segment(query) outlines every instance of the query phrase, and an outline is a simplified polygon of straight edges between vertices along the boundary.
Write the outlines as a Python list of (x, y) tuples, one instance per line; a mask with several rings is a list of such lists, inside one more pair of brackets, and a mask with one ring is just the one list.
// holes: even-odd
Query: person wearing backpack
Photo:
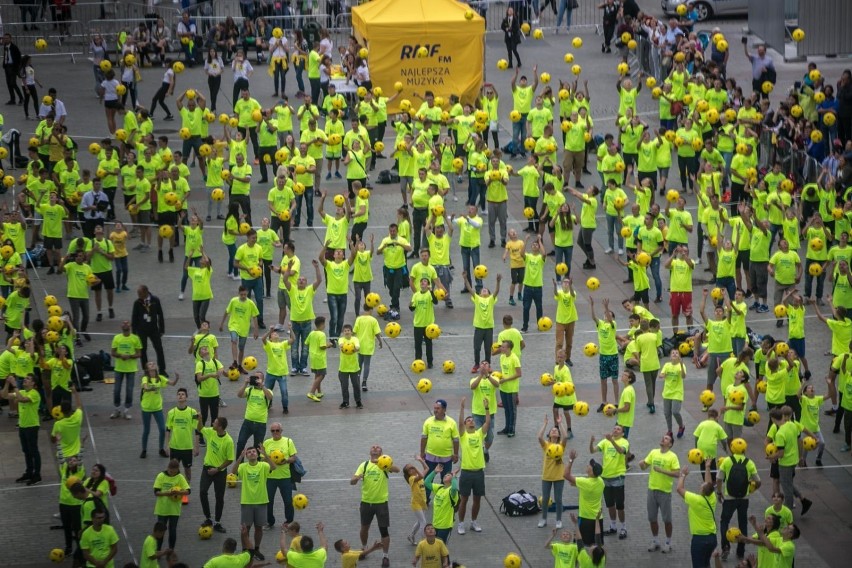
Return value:
[[(456, 477), (456, 472), (450, 471), (445, 474), (443, 472), (444, 464), (439, 462), (433, 471), (429, 473), (424, 481), (425, 485), (431, 488), (433, 495), (433, 516), (432, 523), (436, 530), (436, 536), (446, 544), (447, 544), (452, 531), (455, 513), (459, 503), (458, 481)], [(441, 484), (433, 483), (434, 477), (440, 475), (442, 480)]]
[[(716, 482), (716, 492), (717, 498), (722, 504), (722, 509), (720, 523), (720, 533), (724, 536), (735, 511), (737, 514), (737, 526), (744, 535), (748, 531), (748, 516), (749, 494), (760, 486), (760, 480), (755, 463), (745, 455), (745, 444), (735, 443), (738, 439), (731, 442), (732, 453), (729, 459), (725, 459), (719, 467)], [(722, 538), (722, 559), (726, 561), (730, 552), (730, 544), (726, 538)], [(745, 542), (738, 542), (736, 553), (739, 560), (743, 559), (745, 555)]]

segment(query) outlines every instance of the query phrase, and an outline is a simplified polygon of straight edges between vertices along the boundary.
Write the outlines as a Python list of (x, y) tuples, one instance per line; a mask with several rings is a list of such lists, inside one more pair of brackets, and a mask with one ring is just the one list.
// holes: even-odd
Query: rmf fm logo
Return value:
[(442, 63), (451, 63), (451, 56), (438, 55), (442, 44), (434, 44), (432, 45), (403, 45), (401, 49), (400, 60), (418, 58), (425, 58), (438, 56), (438, 61)]

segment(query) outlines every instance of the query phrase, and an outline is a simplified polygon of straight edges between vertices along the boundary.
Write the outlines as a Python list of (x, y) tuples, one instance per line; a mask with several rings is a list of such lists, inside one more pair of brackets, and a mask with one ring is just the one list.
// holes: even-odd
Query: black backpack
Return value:
[(734, 498), (745, 498), (748, 494), (750, 483), (747, 465), (750, 459), (744, 456), (742, 460), (737, 460), (731, 457), (732, 465), (727, 475), (727, 491), (730, 496)]
[(521, 489), (503, 498), (500, 507), (500, 512), (505, 515), (512, 517), (533, 515), (539, 513), (541, 509), (538, 503), (536, 496)]

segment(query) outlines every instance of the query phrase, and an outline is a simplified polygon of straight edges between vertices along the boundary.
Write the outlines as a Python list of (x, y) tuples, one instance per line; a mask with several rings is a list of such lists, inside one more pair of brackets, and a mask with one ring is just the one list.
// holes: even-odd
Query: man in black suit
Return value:
[(162, 342), (162, 336), (165, 331), (164, 315), (160, 301), (156, 296), (152, 295), (146, 285), (140, 285), (137, 290), (137, 298), (133, 305), (131, 324), (132, 330), (140, 339), (142, 344), (141, 363), (144, 368), (148, 360), (147, 352), (148, 340), (150, 339), (156, 353), (158, 369), (162, 374), (168, 376), (166, 372), (166, 362)]
[(7, 33), (2, 37), (3, 55), (3, 67), (5, 75), (6, 83), (10, 96), (10, 100), (5, 104), (10, 105), (16, 104), (16, 94), (21, 104), (23, 101), (23, 95), (18, 85), (18, 79), (21, 63), (21, 54), (19, 49), (12, 41), (12, 36)]

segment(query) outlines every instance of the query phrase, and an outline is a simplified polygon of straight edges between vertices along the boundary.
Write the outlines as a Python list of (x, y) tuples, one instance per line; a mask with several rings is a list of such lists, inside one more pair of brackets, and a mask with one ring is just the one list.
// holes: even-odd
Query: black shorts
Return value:
[(484, 470), (461, 470), (459, 481), (459, 494), (467, 498), (472, 492), (475, 497), (481, 497), (485, 495), (485, 481)]
[(606, 507), (610, 508), (614, 506), (618, 510), (624, 510), (625, 500), (625, 491), (624, 484), (620, 486), (605, 486), (604, 489), (603, 495)]
[(638, 159), (638, 154), (628, 153), (624, 153), (623, 156), (625, 165), (628, 166), (634, 165), (637, 163)]
[(103, 103), (105, 108), (112, 109), (117, 109), (115, 110), (122, 108), (122, 103), (118, 100), (104, 100)]
[(167, 225), (172, 226), (177, 226), (178, 213), (174, 211), (166, 211), (164, 212), (158, 212), (157, 217), (157, 222), (159, 226), (163, 226)]
[(63, 250), (63, 239), (60, 237), (43, 237), (43, 245), (46, 250)]
[(368, 526), (371, 524), (374, 516), (377, 520), (378, 527), (383, 528), (389, 527), (389, 510), (387, 502), (376, 504), (361, 502), (360, 505), (360, 518), (362, 526)]
[(517, 268), (511, 268), (510, 272), (511, 276), (511, 284), (523, 284), (525, 273), (525, 267), (521, 267)]
[(641, 291), (635, 291), (631, 299), (635, 302), (640, 301), (647, 305), (649, 302), (649, 287)]
[(779, 466), (777, 461), (775, 461), (770, 463), (770, 478), (773, 479), (779, 479), (780, 477)]
[[(595, 520), (580, 517), (578, 520), (578, 526), (583, 544), (590, 547), (595, 545)], [(600, 539), (600, 544), (603, 545), (603, 519), (599, 519), (598, 521), (600, 529), (600, 534), (598, 538)]]
[(552, 409), (572, 410), (573, 409), (573, 405), (565, 405), (559, 404), (554, 402), (552, 407), (554, 408)]
[(92, 287), (92, 289), (98, 291), (102, 289), (110, 290), (114, 290), (115, 288), (113, 273), (110, 270), (105, 272), (97, 273), (94, 274), (101, 280), (98, 284)]
[(750, 250), (741, 250), (737, 252), (736, 265), (736, 269), (742, 268), (747, 271), (749, 268), (750, 260)]
[(175, 459), (179, 461), (186, 468), (191, 468), (193, 460), (193, 450), (188, 449), (186, 450), (173, 449), (169, 448), (170, 455), (170, 459)]

